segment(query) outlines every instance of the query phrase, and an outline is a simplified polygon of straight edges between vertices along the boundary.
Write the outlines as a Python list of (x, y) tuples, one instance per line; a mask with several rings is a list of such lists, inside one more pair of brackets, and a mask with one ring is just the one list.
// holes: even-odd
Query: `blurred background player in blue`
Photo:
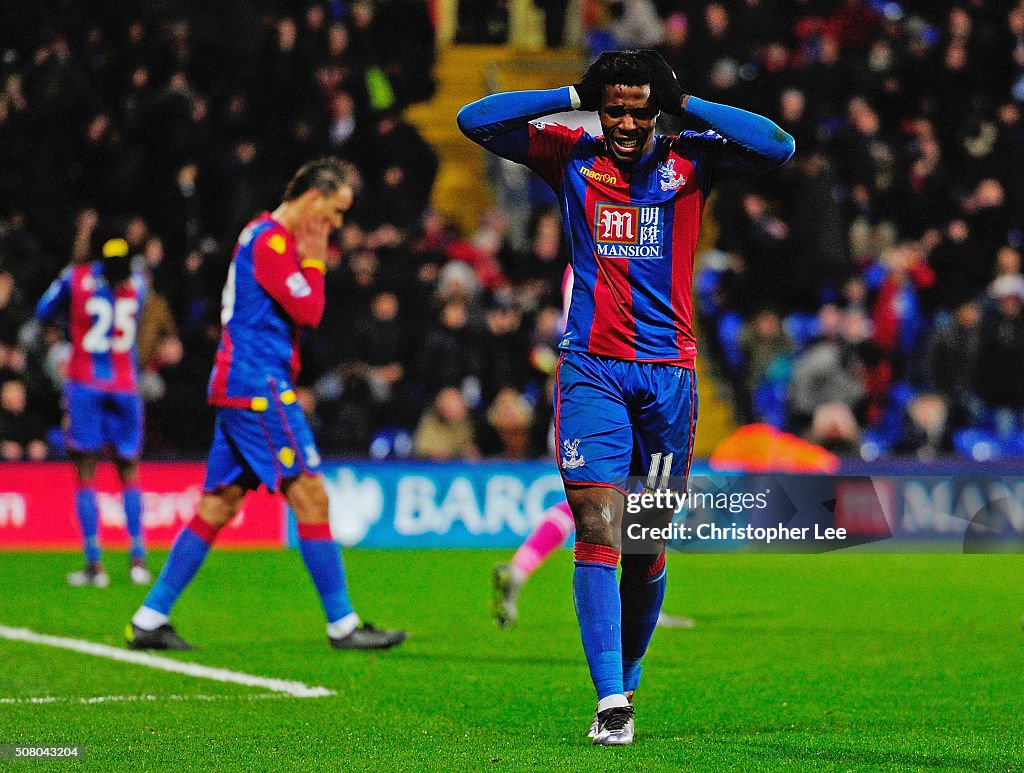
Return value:
[(66, 576), (69, 585), (106, 587), (110, 581), (102, 563), (98, 535), (99, 511), (95, 486), (96, 463), (107, 448), (111, 449), (121, 484), (126, 526), (130, 537), (130, 579), (138, 585), (148, 585), (152, 578), (146, 566), (142, 529), (142, 495), (138, 480), (138, 460), (143, 446), (143, 409), (138, 390), (137, 323), (146, 293), (146, 282), (141, 272), (132, 270), (129, 245), (124, 238), (113, 238), (101, 244), (102, 259), (77, 262), (64, 270), (37, 303), (36, 315), (44, 324), (66, 319), (71, 352), (64, 389), (66, 416), (66, 445), (76, 467), (76, 512), (84, 541), (85, 567)]
[[(596, 745), (632, 744), (634, 731), (632, 699), (665, 592), (665, 553), (621, 555), (621, 525), (628, 478), (649, 476), (658, 480), (685, 480), (690, 466), (697, 412), (691, 296), (694, 254), (704, 206), (713, 184), (721, 177), (754, 175), (783, 165), (795, 151), (792, 137), (763, 116), (689, 96), (661, 55), (649, 50), (602, 53), (575, 85), (556, 89), (495, 94), (463, 107), (457, 119), (466, 136), (500, 156), (526, 165), (546, 180), (560, 199), (575, 280), (555, 386), (555, 443), (577, 534), (573, 591), (583, 644), (599, 703), (590, 731)], [(598, 111), (603, 137), (534, 119), (571, 109)], [(659, 111), (696, 120), (707, 129), (668, 136), (654, 133)], [(621, 583), (615, 587), (620, 554), (623, 562)]]
[(339, 649), (383, 649), (403, 642), (406, 632), (379, 630), (359, 620), (349, 598), (339, 547), (332, 538), (328, 517), (328, 498), (320, 472), (320, 455), (294, 389), (300, 367), (298, 346), (302, 331), (319, 325), (325, 306), (325, 262), (330, 231), (341, 227), (344, 213), (352, 204), (354, 171), (335, 158), (324, 158), (302, 166), (287, 185), (280, 206), (252, 220), (241, 232), (222, 293), (222, 334), (208, 386), (208, 400), (218, 411), (202, 497), (195, 517), (181, 531), (156, 582), (126, 630), (127, 644), (132, 649), (190, 649), (168, 622), (173, 605), (200, 568), (219, 531), (239, 512), (246, 492), (264, 484), (270, 492), (281, 491), (297, 517), (300, 552), (318, 592), (327, 620), (329, 645)]

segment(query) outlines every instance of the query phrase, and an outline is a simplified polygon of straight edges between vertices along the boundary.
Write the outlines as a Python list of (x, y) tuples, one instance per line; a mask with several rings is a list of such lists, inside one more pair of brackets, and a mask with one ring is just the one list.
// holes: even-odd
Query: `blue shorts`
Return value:
[(262, 483), (272, 492), (278, 490), (282, 481), (303, 474), (314, 475), (320, 472), (320, 456), (310, 428), (293, 391), (288, 389), (270, 399), (266, 410), (260, 411), (241, 408), (218, 408), (214, 436), (207, 464), (204, 490), (209, 492), (230, 484), (237, 484), (246, 489), (255, 489)]
[(119, 458), (136, 461), (141, 454), (143, 442), (143, 411), (141, 398), (137, 394), (107, 392), (74, 382), (66, 382), (65, 387), (65, 398), (68, 422), (65, 432), (65, 442), (70, 451), (97, 455), (110, 445)]
[(555, 385), (555, 439), (560, 471), (565, 485), (598, 485), (611, 486), (627, 492), (636, 488), (628, 483), (629, 477), (647, 479), (653, 472), (657, 479), (685, 479), (689, 471), (697, 418), (696, 374), (693, 370), (666, 364), (625, 361), (566, 350), (560, 358)]

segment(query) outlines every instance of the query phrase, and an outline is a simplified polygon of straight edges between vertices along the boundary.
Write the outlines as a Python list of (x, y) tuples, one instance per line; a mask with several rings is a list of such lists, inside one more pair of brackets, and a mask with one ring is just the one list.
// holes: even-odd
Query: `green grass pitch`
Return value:
[[(489, 570), (508, 554), (491, 551), (350, 551), (345, 554), (352, 594), (360, 613), (379, 625), (408, 627), (410, 640), (398, 650), (376, 654), (330, 651), (311, 584), (294, 552), (214, 552), (173, 615), (180, 632), (202, 649), (169, 657), (333, 689), (335, 697), (300, 699), (27, 643), (0, 640), (0, 743), (84, 744), (86, 759), (56, 766), (99, 771), (178, 770), (623, 770), (769, 771), (774, 770), (1024, 770), (1023, 667), (1024, 566), (1018, 556), (945, 554), (712, 555), (670, 556), (666, 611), (696, 617), (695, 630), (657, 630), (637, 698), (637, 741), (631, 748), (594, 748), (585, 737), (594, 704), (569, 594), (572, 554), (563, 551), (539, 571), (521, 598), (521, 624), (516, 630), (497, 630), (488, 616)], [(106, 556), (113, 583), (107, 590), (67, 588), (62, 578), (79, 563), (72, 554), (0, 553), (0, 624), (113, 645), (144, 593), (127, 583), (123, 553)], [(85, 702), (101, 696), (154, 696), (145, 700)], [(0, 761), (0, 769), (21, 770), (25, 764)]]

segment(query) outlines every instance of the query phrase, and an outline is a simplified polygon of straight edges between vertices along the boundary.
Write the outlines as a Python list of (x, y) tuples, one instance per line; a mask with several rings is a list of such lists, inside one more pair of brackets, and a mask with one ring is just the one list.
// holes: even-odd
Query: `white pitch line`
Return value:
[(11, 697), (0, 697), (0, 705), (69, 703), (87, 705), (106, 703), (177, 701), (200, 701), (204, 702), (221, 701), (250, 701), (270, 699), (285, 699), (289, 697), (280, 693), (259, 693), (244, 695), (206, 695), (202, 694), (188, 695), (171, 694), (167, 695), (144, 694), (140, 695), (114, 695), (89, 697), (43, 696), (21, 698)]
[(157, 656), (146, 653), (121, 649), (84, 640), (40, 634), (25, 628), (16, 628), (0, 625), (0, 638), (55, 647), (166, 671), (202, 678), (254, 687), (259, 687), (300, 698), (331, 697), (335, 692), (322, 687), (306, 685), (302, 682), (262, 677), (204, 665)]

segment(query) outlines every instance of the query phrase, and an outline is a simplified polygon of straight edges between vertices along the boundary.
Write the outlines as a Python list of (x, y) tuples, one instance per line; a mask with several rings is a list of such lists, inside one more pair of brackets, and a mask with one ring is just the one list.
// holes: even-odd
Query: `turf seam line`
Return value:
[(0, 625), (0, 638), (54, 647), (195, 677), (265, 689), (299, 698), (331, 697), (335, 693), (323, 687), (309, 685), (296, 681), (263, 677), (195, 663), (162, 657), (142, 652), (125, 650), (85, 640), (40, 634), (25, 628), (16, 628)]

